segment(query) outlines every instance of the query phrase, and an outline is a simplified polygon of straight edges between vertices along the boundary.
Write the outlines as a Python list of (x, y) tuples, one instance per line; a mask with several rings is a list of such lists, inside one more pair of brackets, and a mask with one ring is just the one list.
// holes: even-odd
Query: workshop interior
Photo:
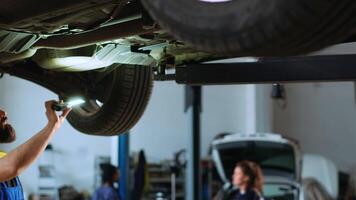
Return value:
[[(0, 152), (10, 152), (30, 138), (46, 124), (44, 101), (55, 100), (51, 108), (58, 113), (70, 108), (68, 117), (37, 160), (19, 176), (25, 200), (280, 200), (356, 200), (356, 16), (356, 1), (346, 0), (112, 0), (0, 0), (0, 108), (6, 110), (8, 120), (16, 130), (16, 141), (10, 144), (0, 144)], [(114, 191), (114, 196), (99, 197), (98, 194), (107, 192), (105, 188)], [(245, 188), (257, 197), (246, 197)]]

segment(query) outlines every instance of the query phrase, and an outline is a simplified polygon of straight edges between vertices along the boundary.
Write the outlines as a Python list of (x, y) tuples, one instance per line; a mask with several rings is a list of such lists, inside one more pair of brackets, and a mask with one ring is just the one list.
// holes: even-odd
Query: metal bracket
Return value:
[(159, 65), (158, 67), (154, 68), (154, 80), (159, 81), (170, 81), (175, 80), (175, 74), (168, 74), (167, 71), (167, 67), (164, 63), (163, 65)]

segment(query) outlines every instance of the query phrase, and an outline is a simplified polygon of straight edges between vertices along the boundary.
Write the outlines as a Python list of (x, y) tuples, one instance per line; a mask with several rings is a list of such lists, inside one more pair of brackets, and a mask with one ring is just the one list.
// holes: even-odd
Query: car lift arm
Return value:
[(268, 58), (260, 59), (255, 62), (214, 63), (208, 64), (192, 64), (176, 67), (175, 81), (180, 84), (197, 85), (211, 85), (234, 84), (252, 84), (273, 83), (296, 82), (309, 82), (332, 81), (356, 81), (356, 55), (334, 55), (332, 56), (309, 56), (278, 58)]

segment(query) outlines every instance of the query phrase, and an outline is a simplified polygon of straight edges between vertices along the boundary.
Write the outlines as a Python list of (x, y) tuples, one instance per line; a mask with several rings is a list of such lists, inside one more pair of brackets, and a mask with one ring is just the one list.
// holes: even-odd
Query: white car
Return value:
[[(299, 146), (295, 141), (282, 137), (281, 135), (268, 133), (259, 133), (255, 134), (236, 134), (228, 135), (220, 139), (215, 140), (212, 145), (213, 149), (212, 156), (219, 174), (225, 184), (225, 188), (231, 188), (231, 179), (234, 168), (238, 161), (249, 160), (258, 163), (261, 167), (263, 171), (265, 180), (264, 190), (263, 194), (265, 199), (282, 200), (327, 199), (331, 199), (325, 185), (319, 183), (319, 179), (315, 179), (315, 177), (309, 177), (302, 181), (302, 164), (303, 156)], [(315, 195), (315, 190), (318, 193)]]

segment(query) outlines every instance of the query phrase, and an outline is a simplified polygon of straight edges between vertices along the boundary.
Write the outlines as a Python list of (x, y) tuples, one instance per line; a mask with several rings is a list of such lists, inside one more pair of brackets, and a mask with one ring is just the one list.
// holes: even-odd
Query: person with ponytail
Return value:
[(242, 161), (237, 163), (232, 178), (232, 183), (235, 189), (231, 192), (227, 196), (226, 200), (263, 200), (262, 194), (263, 186), (263, 181), (264, 183), (262, 171), (259, 165), (253, 162), (249, 161)]

